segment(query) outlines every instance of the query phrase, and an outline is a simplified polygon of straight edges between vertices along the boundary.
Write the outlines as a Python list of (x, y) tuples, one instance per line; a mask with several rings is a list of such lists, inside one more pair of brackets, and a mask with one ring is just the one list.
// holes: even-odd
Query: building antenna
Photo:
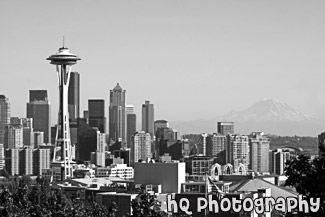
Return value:
[(63, 35), (63, 48), (65, 48), (65, 37)]

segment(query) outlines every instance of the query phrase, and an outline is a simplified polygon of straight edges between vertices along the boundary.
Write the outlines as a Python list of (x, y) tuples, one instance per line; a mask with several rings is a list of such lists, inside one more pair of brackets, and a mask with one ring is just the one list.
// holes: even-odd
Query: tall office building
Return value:
[(147, 158), (151, 158), (151, 138), (150, 134), (143, 131), (142, 131), (134, 134), (131, 138), (131, 165), (133, 165), (133, 163), (140, 161), (138, 160), (143, 160), (144, 162)]
[(97, 128), (93, 128), (87, 124), (85, 119), (78, 118), (77, 124), (78, 124), (77, 134), (78, 136), (78, 142), (76, 145), (76, 160), (84, 161), (88, 161), (90, 160), (91, 152), (96, 152), (97, 146)]
[(70, 76), (70, 80), (68, 90), (68, 106), (69, 118), (72, 119), (72, 120), (80, 117), (80, 74), (77, 72), (71, 72)]
[(29, 148), (27, 148), (19, 150), (19, 174), (24, 175), (33, 175), (33, 149)]
[(249, 135), (250, 158), (250, 169), (251, 169), (256, 172), (264, 173), (269, 172), (269, 146), (270, 142), (268, 138), (261, 132), (254, 132)]
[(44, 144), (44, 132), (36, 131), (34, 132), (32, 132), (32, 140), (31, 147), (34, 148), (38, 148), (42, 145)]
[(105, 133), (106, 126), (105, 107), (105, 101), (101, 99), (90, 99), (92, 100), (88, 100), (89, 122), (89, 124), (91, 127), (95, 127), (99, 129), (101, 133)]
[(42, 170), (45, 169), (50, 169), (50, 161), (51, 163), (50, 152), (52, 150), (45, 148), (43, 149), (37, 149), (33, 151), (33, 171), (34, 175), (42, 175)]
[(5, 95), (0, 95), (0, 144), (3, 144), (4, 142), (5, 126), (10, 123), (10, 114), (11, 116), (10, 104), (9, 99), (4, 96)]
[(29, 93), (29, 102), (38, 101), (46, 101), (48, 98), (47, 90), (30, 90)]
[(229, 163), (233, 165), (235, 173), (241, 173), (244, 171), (238, 171), (240, 164), (244, 164), (246, 171), (248, 168), (250, 160), (249, 151), (249, 141), (248, 136), (238, 135), (232, 135), (228, 134), (227, 139), (227, 163)]
[(234, 122), (217, 122), (217, 133), (221, 134), (222, 135), (227, 136), (229, 134), (234, 134)]
[(159, 127), (156, 132), (155, 135), (155, 145), (154, 150), (151, 150), (155, 153), (155, 157), (158, 157), (164, 155), (164, 153), (166, 153), (168, 147), (176, 142), (177, 138), (173, 129), (168, 127)]
[(21, 118), (21, 121), (23, 129), (23, 142), (24, 146), (31, 146), (33, 142), (33, 136), (32, 138), (33, 128), (33, 119), (31, 118)]
[(126, 91), (121, 88), (118, 82), (117, 84), (113, 90), (110, 90), (110, 94), (109, 115), (109, 134), (110, 140), (117, 141), (122, 141), (123, 143), (127, 141), (126, 138), (126, 116), (125, 112), (126, 110), (125, 106), (126, 96)]
[(132, 113), (134, 114), (127, 114), (127, 147), (130, 147), (131, 141), (132, 134), (133, 136), (136, 131), (136, 114)]
[(13, 176), (14, 175), (19, 175), (19, 149), (7, 149), (5, 152), (5, 167), (8, 173)]
[(47, 97), (47, 91), (45, 90), (30, 90), (30, 101), (27, 105), (27, 118), (33, 118), (33, 129), (36, 131), (40, 131), (44, 132), (44, 142), (46, 143), (50, 143), (51, 141), (51, 128), (50, 109), (51, 107)]
[(4, 169), (5, 165), (5, 150), (3, 144), (0, 144), (0, 170)]
[(289, 159), (290, 161), (291, 156), (290, 152), (282, 149), (275, 149), (277, 150), (269, 151), (269, 172), (272, 174), (283, 175), (286, 165), (286, 163)]
[(226, 149), (227, 141), (226, 136), (219, 134), (213, 133), (215, 134), (209, 135), (206, 138), (206, 155), (208, 156), (212, 156), (216, 157), (216, 162), (221, 165), (225, 165), (226, 163)]
[(134, 112), (134, 106), (132, 105), (126, 105), (126, 129), (127, 127), (126, 132), (127, 136), (126, 137), (127, 147), (130, 147), (131, 141), (131, 137), (136, 131), (136, 114)]
[(101, 131), (97, 131), (97, 146), (96, 151), (99, 152), (104, 153), (106, 149), (107, 144), (106, 141), (106, 134), (104, 133), (99, 132)]
[(5, 129), (4, 148), (7, 149), (18, 149), (23, 147), (23, 130), (22, 125), (16, 124), (8, 124), (10, 125), (6, 125)]
[(145, 104), (142, 105), (142, 131), (144, 131), (151, 134), (152, 139), (155, 133), (154, 130), (154, 105), (149, 103), (151, 102), (149, 101), (145, 101)]
[(159, 127), (160, 128), (169, 128), (169, 124), (168, 121), (164, 120), (158, 120), (154, 121), (154, 129), (155, 135), (156, 133)]

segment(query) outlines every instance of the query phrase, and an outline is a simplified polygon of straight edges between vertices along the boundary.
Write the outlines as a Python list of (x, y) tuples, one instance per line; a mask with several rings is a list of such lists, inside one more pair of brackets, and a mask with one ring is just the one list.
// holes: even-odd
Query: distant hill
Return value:
[(325, 120), (309, 116), (290, 106), (285, 103), (273, 98), (266, 98), (241, 111), (232, 111), (224, 115), (215, 117), (208, 120), (181, 121), (175, 122), (171, 122), (170, 124), (173, 128), (178, 130), (181, 134), (200, 133), (206, 132), (209, 133), (216, 132), (216, 121), (231, 121), (235, 122), (235, 133), (246, 134), (256, 131), (262, 131), (267, 134), (271, 134), (285, 136), (292, 136), (296, 135), (303, 136), (310, 136), (315, 137), (321, 132), (325, 131)]

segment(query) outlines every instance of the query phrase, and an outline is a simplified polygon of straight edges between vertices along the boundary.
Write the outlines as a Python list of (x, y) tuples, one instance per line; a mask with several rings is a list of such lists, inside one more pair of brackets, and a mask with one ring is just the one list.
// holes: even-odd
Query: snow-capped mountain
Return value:
[(215, 117), (208, 120), (184, 121), (182, 122), (171, 122), (171, 126), (176, 129), (182, 134), (193, 133), (202, 133), (204, 132), (209, 133), (216, 132), (216, 122), (221, 121), (230, 121), (235, 122), (235, 133), (248, 134), (252, 132), (263, 131), (263, 132), (278, 135), (286, 135), (290, 136), (294, 135), (307, 136), (316, 136), (320, 133), (325, 131), (325, 121), (318, 118), (309, 116), (290, 106), (285, 103), (273, 98), (266, 98), (261, 100), (249, 107), (241, 111), (232, 111), (224, 115)]
[(232, 111), (224, 116), (218, 117), (225, 120), (238, 121), (242, 122), (245, 121), (255, 121), (259, 122), (264, 121), (307, 121), (315, 118), (310, 117), (295, 109), (285, 103), (273, 98), (266, 98), (254, 104), (248, 108), (240, 112)]

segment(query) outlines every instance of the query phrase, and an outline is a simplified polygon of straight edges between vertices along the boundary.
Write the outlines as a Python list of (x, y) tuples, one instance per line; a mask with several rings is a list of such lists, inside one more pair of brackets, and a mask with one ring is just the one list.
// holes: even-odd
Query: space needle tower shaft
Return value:
[[(71, 160), (71, 152), (70, 129), (69, 124), (68, 101), (68, 92), (70, 77), (71, 69), (72, 65), (76, 64), (78, 60), (82, 60), (80, 58), (70, 52), (68, 48), (62, 46), (56, 54), (50, 56), (46, 59), (51, 61), (50, 63), (56, 66), (59, 88), (59, 97), (60, 97), (58, 121), (56, 136), (54, 155), (52, 163), (61, 164), (61, 180), (64, 180), (72, 176), (72, 169), (70, 164)], [(61, 156), (56, 156), (57, 148), (61, 146)]]

